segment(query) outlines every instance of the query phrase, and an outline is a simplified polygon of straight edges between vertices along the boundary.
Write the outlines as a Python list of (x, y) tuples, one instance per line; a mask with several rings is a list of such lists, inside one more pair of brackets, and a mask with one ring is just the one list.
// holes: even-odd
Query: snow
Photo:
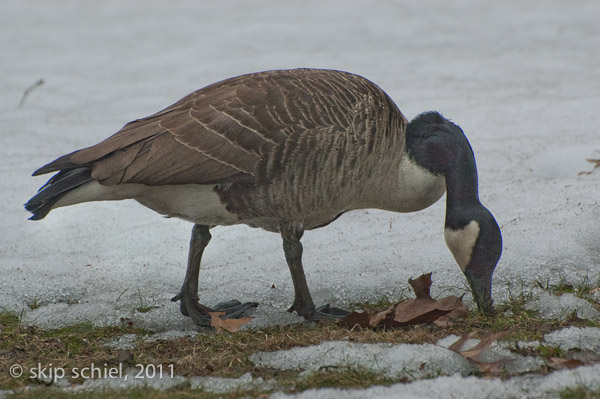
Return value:
[[(600, 158), (599, 122), (600, 86), (600, 28), (597, 22), (600, 4), (594, 0), (562, 1), (509, 0), (501, 2), (462, 0), (425, 2), (309, 1), (214, 2), (139, 0), (78, 1), (3, 0), (0, 15), (0, 124), (0, 221), (0, 307), (21, 313), (25, 323), (53, 327), (86, 321), (101, 325), (127, 322), (156, 331), (195, 331), (193, 323), (179, 314), (178, 304), (169, 302), (183, 282), (191, 224), (173, 219), (166, 220), (132, 201), (86, 204), (55, 210), (42, 222), (29, 222), (22, 205), (48, 178), (29, 176), (34, 170), (62, 154), (97, 143), (131, 120), (151, 114), (194, 90), (221, 79), (253, 71), (301, 66), (342, 69), (366, 76), (388, 92), (408, 118), (434, 108), (463, 127), (477, 158), (482, 202), (492, 211), (503, 231), (504, 251), (494, 277), (494, 297), (498, 303), (539, 282), (575, 283), (600, 279), (600, 172), (578, 175), (593, 168), (585, 159)], [(370, 210), (350, 212), (327, 227), (304, 234), (304, 265), (315, 302), (340, 305), (400, 296), (407, 291), (407, 278), (433, 271), (433, 295), (462, 294), (466, 281), (445, 245), (443, 236), (444, 201), (413, 215)], [(209, 306), (233, 298), (260, 303), (253, 326), (293, 323), (302, 320), (285, 312), (294, 294), (278, 235), (240, 226), (213, 229), (213, 238), (205, 253), (200, 280), (200, 299)], [(505, 383), (458, 377), (439, 378), (440, 393), (494, 385)], [(46, 83), (32, 90), (19, 109), (24, 91), (42, 77)], [(417, 382), (410, 386), (433, 390), (437, 380)], [(137, 308), (154, 307), (145, 314)]]
[(201, 389), (207, 392), (220, 393), (224, 393), (234, 391), (238, 391), (240, 392), (254, 390), (265, 390), (275, 385), (275, 380), (269, 379), (271, 380), (264, 381), (261, 377), (255, 378), (249, 373), (247, 373), (237, 378), (205, 377), (193, 377), (190, 382), (191, 389)]
[(575, 327), (571, 326), (571, 327), (549, 333), (545, 335), (544, 339), (545, 345), (558, 347), (563, 350), (578, 349), (584, 351), (588, 351), (597, 353), (600, 352), (600, 328), (589, 327), (583, 328)]
[(570, 293), (565, 293), (561, 295), (553, 295), (546, 292), (538, 293), (538, 297), (524, 306), (528, 309), (533, 309), (537, 311), (541, 317), (549, 319), (555, 319), (566, 320), (570, 315), (575, 314), (579, 319), (599, 321), (600, 317), (600, 312), (593, 307), (589, 302)]
[(343, 369), (347, 368), (364, 369), (393, 378), (413, 380), (438, 375), (452, 375), (458, 373), (464, 375), (471, 373), (475, 370), (464, 357), (455, 352), (440, 346), (429, 344), (414, 345), (408, 344), (393, 345), (389, 344), (373, 344), (355, 343), (343, 341), (327, 341), (316, 346), (302, 347), (297, 347), (287, 350), (272, 352), (259, 352), (251, 355), (249, 359), (257, 366), (281, 370), (305, 370), (310, 371)]
[(581, 387), (600, 388), (600, 382), (598, 378), (600, 371), (600, 364), (571, 370), (562, 370), (543, 377), (515, 377), (507, 380), (493, 379), (483, 379), (474, 377), (450, 376), (443, 376), (433, 379), (421, 380), (406, 384), (397, 384), (387, 387), (375, 387), (363, 390), (321, 389), (317, 390), (313, 389), (296, 394), (275, 394), (270, 397), (274, 399), (359, 399), (367, 397), (371, 399), (385, 399), (404, 398), (408, 399), (433, 398), (458, 398), (462, 397), (495, 399), (518, 398), (540, 399), (559, 398), (559, 390), (566, 388)]

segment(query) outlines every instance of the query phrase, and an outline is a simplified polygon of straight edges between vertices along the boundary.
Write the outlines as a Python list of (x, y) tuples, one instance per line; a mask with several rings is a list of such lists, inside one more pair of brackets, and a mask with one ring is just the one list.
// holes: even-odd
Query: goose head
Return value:
[(500, 258), (502, 249), (502, 236), (498, 224), (490, 211), (481, 204), (478, 194), (478, 180), (475, 159), (470, 145), (461, 128), (436, 112), (428, 112), (418, 116), (408, 124), (406, 132), (407, 151), (413, 161), (435, 174), (444, 176), (446, 184), (446, 204), (445, 237), (447, 245), (467, 279), (472, 291), (474, 299), (480, 310), (487, 314), (494, 313), (491, 293), (493, 272)]

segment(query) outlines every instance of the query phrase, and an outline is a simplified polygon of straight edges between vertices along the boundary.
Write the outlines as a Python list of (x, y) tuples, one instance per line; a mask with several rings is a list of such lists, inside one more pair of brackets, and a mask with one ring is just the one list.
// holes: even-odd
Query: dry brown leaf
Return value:
[(504, 331), (497, 333), (488, 333), (482, 337), (479, 343), (474, 347), (469, 350), (459, 352), (465, 357), (474, 360), (478, 360), (479, 356), (481, 355), (482, 351), (488, 349), (491, 344), (496, 340), (500, 338), (508, 333), (508, 331)]
[(464, 345), (469, 339), (473, 337), (474, 332), (469, 333), (462, 336), (453, 344), (448, 348), (460, 354), (468, 360), (478, 368), (480, 372), (486, 375), (494, 375), (501, 372), (508, 359), (501, 360), (493, 362), (485, 362), (480, 360), (479, 358), (483, 351), (489, 348), (490, 344), (505, 335), (509, 331), (505, 331), (497, 333), (489, 333), (484, 336), (476, 346), (468, 350), (462, 351), (461, 350)]
[(430, 293), (430, 288), (432, 284), (432, 272), (422, 275), (416, 279), (409, 278), (408, 282), (412, 287), (417, 299), (432, 299)]
[(377, 327), (380, 322), (395, 308), (391, 307), (386, 310), (379, 312), (352, 312), (348, 315), (338, 321), (339, 325), (346, 328), (351, 329), (357, 326), (364, 328), (373, 328)]
[(248, 317), (225, 319), (221, 318), (221, 316), (225, 315), (225, 312), (207, 312), (211, 317), (211, 326), (214, 327), (217, 333), (221, 333), (224, 329), (229, 332), (234, 332), (238, 331), (241, 327), (251, 321), (254, 317)]
[(510, 360), (505, 359), (494, 362), (483, 362), (483, 361), (468, 359), (477, 366), (480, 372), (486, 375), (496, 375), (502, 372), (503, 366)]
[(438, 301), (431, 299), (411, 299), (398, 304), (393, 312), (390, 314), (383, 320), (386, 325), (392, 327), (397, 327), (409, 325), (433, 323), (438, 318), (445, 315), (451, 311), (451, 309), (445, 309), (444, 307), (440, 307)]
[(449, 347), (450, 350), (460, 353), (460, 351), (466, 342), (470, 339), (476, 334), (473, 331), (462, 335), (456, 342)]
[(457, 316), (462, 317), (468, 314), (468, 308), (462, 302), (462, 298), (454, 296), (449, 296), (438, 300), (430, 299), (418, 299), (405, 301), (399, 304), (396, 308), (393, 320), (401, 325), (408, 325), (430, 323), (434, 323), (438, 320), (442, 319), (441, 324), (449, 323), (450, 318)]
[(397, 328), (410, 325), (435, 323), (439, 326), (444, 327), (451, 325), (455, 319), (465, 317), (468, 313), (468, 308), (462, 302), (462, 297), (450, 296), (437, 300), (430, 298), (431, 273), (427, 273), (415, 279), (409, 279), (409, 283), (413, 288), (417, 298), (404, 301), (383, 311), (375, 313), (361, 312), (353, 312), (339, 321), (338, 324), (347, 328), (358, 326), (365, 328), (376, 328), (380, 327)]
[(434, 324), (440, 327), (449, 327), (455, 324), (455, 320), (462, 318), (467, 317), (469, 311), (467, 306), (461, 303), (462, 306), (456, 308), (445, 315), (442, 316), (434, 321)]
[(371, 320), (373, 315), (372, 313), (364, 312), (352, 312), (336, 322), (341, 326), (350, 329), (351, 329), (357, 326), (364, 328), (373, 328), (376, 326), (371, 324)]
[(584, 365), (584, 362), (579, 359), (569, 359), (553, 357), (547, 363), (548, 367), (555, 369), (570, 369), (578, 367)]
[(372, 314), (371, 320), (370, 321), (371, 325), (376, 326), (380, 324), (382, 320), (384, 320), (388, 315), (389, 314), (393, 312), (394, 308), (394, 306), (392, 306), (387, 309), (383, 311)]

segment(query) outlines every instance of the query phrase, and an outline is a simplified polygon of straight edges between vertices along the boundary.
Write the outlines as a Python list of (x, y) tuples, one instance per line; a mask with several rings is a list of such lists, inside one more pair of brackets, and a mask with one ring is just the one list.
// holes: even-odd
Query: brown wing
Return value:
[(96, 145), (64, 156), (38, 170), (35, 175), (82, 165), (91, 165), (92, 177), (104, 184), (138, 183), (151, 185), (229, 182), (255, 180), (258, 162), (275, 147), (284, 142), (295, 132), (333, 126), (346, 128), (352, 124), (353, 105), (360, 100), (360, 87), (373, 85), (357, 76), (335, 71), (289, 70), (245, 75), (219, 82), (190, 94), (171, 106), (149, 117), (131, 122), (114, 135)]

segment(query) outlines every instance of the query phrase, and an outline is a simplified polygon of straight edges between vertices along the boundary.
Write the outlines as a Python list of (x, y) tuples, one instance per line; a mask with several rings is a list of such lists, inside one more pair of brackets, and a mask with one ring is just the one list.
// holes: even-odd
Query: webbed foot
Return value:
[(351, 313), (349, 311), (331, 306), (330, 304), (323, 305), (317, 308), (313, 306), (309, 307), (304, 307), (298, 306), (294, 304), (288, 310), (288, 312), (295, 312), (309, 321), (336, 321)]
[(183, 315), (191, 317), (194, 322), (200, 326), (209, 327), (211, 326), (211, 316), (209, 313), (222, 312), (226, 313), (220, 317), (224, 319), (235, 319), (247, 316), (246, 312), (257, 307), (259, 303), (253, 302), (242, 303), (236, 300), (233, 300), (219, 303), (212, 308), (206, 306), (199, 303), (198, 298), (194, 298), (181, 292), (176, 296), (171, 299), (173, 302), (180, 301), (180, 310)]

